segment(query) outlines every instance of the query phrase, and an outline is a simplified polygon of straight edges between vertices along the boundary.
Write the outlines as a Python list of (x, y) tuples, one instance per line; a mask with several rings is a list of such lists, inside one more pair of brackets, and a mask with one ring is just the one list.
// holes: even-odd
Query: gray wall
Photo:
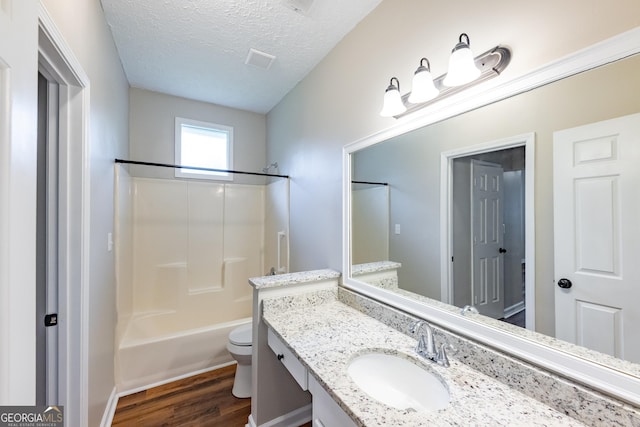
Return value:
[[(131, 160), (174, 164), (175, 151), (174, 146), (175, 116), (179, 117), (234, 127), (234, 170), (260, 172), (266, 165), (266, 115), (244, 111), (140, 89), (132, 88), (130, 92), (129, 121), (130, 125), (129, 134), (130, 142), (129, 155)], [(132, 175), (163, 178), (174, 178), (174, 169), (151, 167), (136, 167), (131, 169)], [(234, 183), (252, 183), (257, 179), (235, 174)]]
[(504, 256), (504, 279), (505, 288), (504, 295), (505, 309), (520, 304), (525, 304), (523, 267), (523, 261), (525, 257), (525, 196), (525, 190), (524, 171), (520, 171), (509, 171), (504, 173), (504, 221), (506, 228), (504, 244), (508, 252)]
[[(640, 25), (640, 3), (635, 0), (620, 0), (606, 4), (598, 0), (578, 1), (507, 2), (499, 1), (446, 3), (417, 0), (394, 1), (385, 0), (333, 49), (331, 53), (267, 115), (268, 161), (278, 160), (282, 172), (291, 174), (291, 262), (293, 271), (329, 267), (341, 270), (342, 250), (341, 187), (343, 146), (403, 121), (379, 117), (383, 92), (391, 76), (398, 76), (404, 91), (409, 89), (411, 77), (421, 56), (429, 56), (434, 76), (445, 73), (449, 54), (461, 31), (470, 34), (472, 48), (478, 54), (498, 44), (506, 44), (513, 49), (513, 60), (505, 72), (490, 84), (507, 81), (596, 42)], [(537, 299), (538, 307), (548, 304), (552, 292), (553, 266), (552, 237), (551, 176), (541, 172), (536, 180), (538, 208), (536, 213), (537, 237)], [(428, 180), (425, 197), (436, 197), (439, 185), (439, 165), (434, 160), (445, 147), (436, 139), (424, 149), (431, 161), (425, 168), (434, 171)], [(452, 145), (461, 146), (494, 139), (495, 133), (484, 126), (482, 134), (470, 135), (467, 131)], [(536, 162), (550, 170), (551, 145), (548, 140), (539, 146)], [(543, 332), (553, 331), (554, 317), (539, 316), (537, 328)], [(425, 237), (428, 252), (439, 252), (439, 232)], [(440, 272), (437, 264), (427, 280), (439, 281)], [(518, 133), (508, 122), (502, 132), (513, 136)], [(439, 227), (436, 207), (429, 212), (435, 227)], [(539, 105), (530, 118), (544, 112), (547, 105)], [(563, 108), (565, 100), (559, 99), (556, 107)], [(620, 111), (613, 111), (611, 116), (620, 115)]]

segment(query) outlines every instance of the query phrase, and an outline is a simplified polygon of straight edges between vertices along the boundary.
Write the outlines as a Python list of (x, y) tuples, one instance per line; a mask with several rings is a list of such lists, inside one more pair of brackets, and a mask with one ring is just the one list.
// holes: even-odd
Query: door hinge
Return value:
[(47, 327), (56, 326), (58, 323), (58, 315), (57, 313), (53, 313), (51, 314), (46, 314), (44, 318), (44, 326)]

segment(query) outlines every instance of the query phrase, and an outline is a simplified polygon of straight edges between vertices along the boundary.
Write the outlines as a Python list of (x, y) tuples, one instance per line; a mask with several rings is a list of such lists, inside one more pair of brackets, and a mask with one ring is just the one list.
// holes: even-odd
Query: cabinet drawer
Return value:
[(303, 390), (308, 390), (308, 383), (307, 370), (295, 356), (291, 352), (278, 336), (269, 328), (267, 338), (269, 346), (281, 362), (294, 378)]

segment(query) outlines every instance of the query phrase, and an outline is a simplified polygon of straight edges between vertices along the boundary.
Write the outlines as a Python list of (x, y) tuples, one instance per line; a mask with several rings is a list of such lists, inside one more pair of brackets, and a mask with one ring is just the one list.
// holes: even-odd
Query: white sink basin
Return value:
[(348, 367), (348, 374), (363, 391), (371, 397), (387, 405), (402, 410), (411, 409), (418, 411), (425, 411), (442, 409), (448, 406), (450, 401), (449, 391), (440, 379), (434, 374), (404, 358), (397, 356), (379, 353), (372, 353), (359, 356), (352, 360)]

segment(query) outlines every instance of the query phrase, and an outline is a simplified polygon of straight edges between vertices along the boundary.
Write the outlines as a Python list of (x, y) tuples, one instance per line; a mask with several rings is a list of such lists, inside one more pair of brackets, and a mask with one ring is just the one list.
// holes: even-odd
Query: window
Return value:
[[(175, 128), (175, 160), (178, 165), (226, 170), (233, 169), (233, 127), (197, 121), (176, 117)], [(223, 180), (233, 180), (232, 174), (225, 172), (206, 171), (183, 168), (175, 169), (175, 177)]]

